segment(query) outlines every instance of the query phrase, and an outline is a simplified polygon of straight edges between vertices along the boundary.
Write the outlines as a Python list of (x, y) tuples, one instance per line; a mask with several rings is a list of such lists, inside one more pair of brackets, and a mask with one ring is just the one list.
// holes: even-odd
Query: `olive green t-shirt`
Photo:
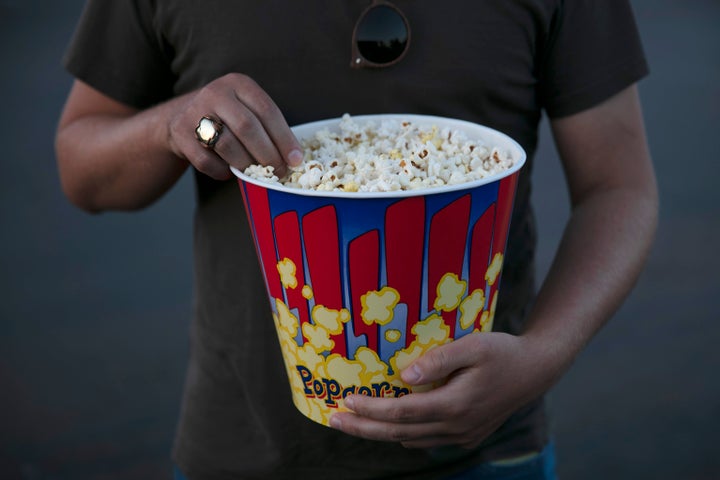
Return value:
[[(459, 118), (487, 125), (514, 137), (528, 153), (528, 161), (520, 176), (506, 252), (494, 330), (518, 334), (535, 294), (534, 275), (535, 226), (529, 201), (533, 154), (536, 150), (538, 125), (544, 111), (552, 119), (590, 108), (645, 76), (647, 68), (628, 0), (394, 0), (409, 21), (412, 38), (406, 56), (395, 66), (377, 69), (350, 69), (351, 41), (354, 24), (370, 0), (246, 1), (203, 0), (90, 0), (64, 61), (71, 74), (119, 102), (141, 109), (199, 88), (226, 73), (239, 72), (250, 76), (274, 99), (291, 125), (327, 118), (374, 113), (417, 113)], [(475, 451), (457, 449), (413, 450), (395, 444), (362, 440), (319, 425), (305, 418), (294, 408), (268, 302), (239, 189), (234, 181), (218, 182), (196, 172), (197, 200), (194, 230), (195, 309), (191, 342), (191, 356), (173, 457), (185, 474), (191, 479), (287, 479), (439, 478), (478, 462), (514, 456), (541, 449), (549, 438), (541, 398), (521, 409)]]

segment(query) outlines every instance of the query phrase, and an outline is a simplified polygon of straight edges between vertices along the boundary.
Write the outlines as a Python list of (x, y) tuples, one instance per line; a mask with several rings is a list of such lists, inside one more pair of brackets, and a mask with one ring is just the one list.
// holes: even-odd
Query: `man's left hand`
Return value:
[(398, 442), (409, 448), (428, 448), (446, 445), (458, 445), (465, 448), (474, 448), (499, 427), (514, 411), (541, 394), (552, 383), (538, 372), (549, 370), (539, 364), (530, 340), (521, 336), (492, 332), (470, 334), (450, 343), (434, 348), (418, 359), (401, 373), (403, 381), (413, 386), (442, 383), (439, 387), (425, 392), (413, 393), (397, 398), (377, 398), (353, 394), (345, 399), (345, 405), (353, 412), (340, 412), (333, 415), (330, 425), (346, 433), (373, 440)]

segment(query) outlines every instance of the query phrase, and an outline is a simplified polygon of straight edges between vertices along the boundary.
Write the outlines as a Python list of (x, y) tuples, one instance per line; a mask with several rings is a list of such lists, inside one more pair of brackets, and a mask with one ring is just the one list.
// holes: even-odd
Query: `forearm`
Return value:
[[(214, 80), (200, 89), (141, 112), (116, 101), (80, 81), (75, 81), (62, 115), (56, 140), (56, 149), (63, 188), (72, 202), (90, 212), (108, 209), (136, 209), (146, 206), (164, 194), (177, 180), (191, 163), (197, 171), (218, 180), (232, 179), (231, 166), (241, 170), (254, 163), (272, 167), (281, 177), (289, 165), (297, 165), (303, 160), (302, 148), (289, 127), (280, 109), (260, 86), (246, 75), (231, 73)], [(203, 116), (215, 117), (224, 125), (220, 137), (210, 150), (195, 139), (194, 131)]]
[(177, 181), (188, 166), (188, 162), (173, 154), (168, 145), (167, 130), (168, 119), (185, 99), (179, 98), (141, 112), (120, 111), (112, 113), (99, 112), (82, 115), (61, 123), (56, 139), (56, 150), (60, 175), (64, 191), (73, 203), (86, 210), (94, 212), (112, 209), (129, 210), (145, 207), (160, 197)]
[(657, 223), (657, 198), (653, 189), (647, 191), (625, 188), (615, 188), (597, 193), (574, 208), (559, 246), (557, 254), (532, 310), (524, 335), (542, 350), (542, 356), (556, 377), (565, 371), (576, 356), (618, 308), (635, 284), (650, 249)]

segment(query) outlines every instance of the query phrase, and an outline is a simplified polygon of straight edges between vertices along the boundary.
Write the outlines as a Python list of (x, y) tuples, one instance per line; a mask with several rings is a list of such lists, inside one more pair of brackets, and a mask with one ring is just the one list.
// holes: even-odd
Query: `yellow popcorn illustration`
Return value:
[(361, 379), (360, 375), (363, 369), (363, 365), (357, 361), (349, 360), (336, 354), (333, 354), (327, 358), (327, 372), (329, 376), (344, 385), (361, 385)]
[(331, 334), (338, 334), (342, 332), (343, 326), (350, 318), (350, 315), (348, 311), (344, 309), (340, 311), (326, 308), (326, 307), (320, 305), (313, 307), (312, 314), (312, 318), (316, 324), (323, 327)]
[(292, 260), (288, 258), (284, 258), (282, 261), (278, 262), (277, 267), (278, 272), (280, 275), (281, 282), (284, 288), (297, 288), (296, 267)]
[(443, 343), (449, 339), (450, 330), (441, 317), (437, 315), (432, 315), (425, 320), (413, 325), (412, 333), (415, 334), (417, 343), (423, 346), (434, 345)]
[(309, 300), (313, 297), (313, 293), (312, 288), (308, 285), (304, 285), (302, 289), (302, 295), (305, 299)]
[(461, 312), (460, 323), (462, 329), (466, 329), (472, 326), (479, 313), (482, 311), (485, 303), (485, 293), (481, 290), (474, 290), (471, 295), (467, 296), (461, 303), (459, 307)]
[(331, 350), (334, 346), (334, 341), (330, 337), (330, 332), (322, 326), (318, 326), (307, 323), (302, 325), (302, 332), (305, 338), (307, 338), (309, 343), (314, 349), (318, 353), (328, 350)]
[(480, 327), (481, 325), (480, 331), (485, 332), (490, 331), (492, 328), (492, 320), (488, 311), (483, 311), (482, 316), (481, 314)]
[(362, 307), (362, 317), (364, 322), (368, 325), (375, 323), (381, 325), (385, 325), (391, 321), (393, 317), (393, 310), (397, 304), (400, 298), (399, 292), (391, 287), (385, 287), (378, 291), (370, 291), (361, 297)]
[(390, 364), (394, 373), (397, 375), (423, 354), (427, 350), (419, 342), (415, 341), (406, 349), (398, 351), (390, 360)]
[(297, 333), (298, 325), (299, 327), (297, 316), (296, 318), (282, 300), (276, 299), (277, 316), (279, 328), (283, 330), (293, 336)]
[[(479, 331), (490, 331), (497, 299), (496, 291), (488, 310), (482, 310), (486, 302), (484, 292), (478, 289), (463, 298), (468, 283), (447, 272), (437, 286), (436, 312), (414, 324), (408, 333), (413, 340), (405, 349), (400, 346), (384, 362), (375, 350), (360, 345), (347, 357), (334, 353), (335, 341), (330, 337), (343, 334), (352, 314), (346, 309), (334, 310), (321, 305), (313, 305), (311, 313), (312, 323), (299, 324), (299, 320), (282, 300), (275, 299), (276, 311), (273, 315), (276, 324), (295, 405), (302, 413), (320, 423), (327, 425), (332, 411), (343, 410), (343, 399), (351, 393), (382, 397), (386, 396), (397, 397), (413, 392), (428, 391), (438, 385), (407, 386), (400, 378), (400, 372), (432, 349), (450, 341), (450, 328), (439, 313), (459, 309), (460, 328), (468, 329), (480, 315)], [(402, 300), (398, 291), (392, 287), (386, 286), (377, 291), (369, 291), (361, 297), (362, 310), (361, 319), (367, 325), (385, 326), (393, 320), (395, 308)], [(404, 337), (401, 329), (389, 328), (383, 332), (385, 340), (391, 344), (399, 342)], [(289, 261), (282, 265), (288, 280), (294, 274)], [(308, 300), (313, 297), (311, 287), (305, 284), (302, 295)], [(302, 332), (305, 341), (299, 345), (298, 329)]]
[(457, 308), (461, 300), (466, 288), (467, 282), (460, 280), (456, 274), (452, 273), (446, 273), (441, 279), (437, 287), (437, 295), (434, 305), (435, 310), (451, 311)]
[(297, 349), (297, 363), (304, 365), (312, 371), (317, 371), (322, 366), (324, 366), (325, 358), (318, 354), (314, 347), (311, 344), (307, 343), (302, 347)]
[(500, 272), (502, 268), (503, 260), (503, 253), (498, 253), (494, 256), (490, 265), (487, 270), (485, 278), (489, 285), (493, 285), (497, 279)]
[(377, 374), (387, 375), (387, 365), (381, 361), (376, 352), (365, 347), (359, 347), (354, 356), (363, 368), (363, 375), (373, 377)]
[[(524, 153), (498, 132), (489, 135), (484, 127), (468, 138), (455, 120), (446, 123), (440, 119), (395, 119), (381, 127), (360, 124), (348, 116), (326, 130), (313, 126), (298, 138), (308, 150), (305, 163), (282, 180), (260, 165), (252, 180), (238, 176), (277, 332), (294, 404), (301, 413), (325, 426), (333, 413), (345, 409), (344, 400), (349, 395), (397, 397), (438, 387), (434, 385), (411, 386), (401, 381), (401, 372), (428, 352), (468, 333), (491, 331), (496, 307), (502, 264), (518, 174), (507, 169), (524, 161)], [(357, 146), (379, 145), (379, 150), (352, 151)], [(294, 188), (312, 189), (316, 192), (293, 193)], [(422, 190), (441, 186), (436, 195)], [(277, 184), (266, 189), (265, 180)]]
[(385, 332), (385, 339), (389, 342), (393, 343), (399, 341), (402, 335), (402, 331), (395, 329), (390, 329)]

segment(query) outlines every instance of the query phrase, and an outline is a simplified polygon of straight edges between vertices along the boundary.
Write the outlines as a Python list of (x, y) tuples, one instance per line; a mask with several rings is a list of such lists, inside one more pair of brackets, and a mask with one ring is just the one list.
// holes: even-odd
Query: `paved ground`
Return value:
[[(168, 479), (168, 455), (175, 422), (187, 350), (187, 334), (191, 305), (190, 223), (193, 191), (188, 177), (161, 202), (140, 214), (108, 214), (92, 217), (71, 209), (60, 193), (52, 150), (52, 131), (70, 80), (58, 63), (80, 8), (80, 0), (65, 1), (40, 14), (34, 8), (50, 1), (0, 1), (0, 39), (4, 68), (0, 79), (3, 174), (0, 178), (0, 471), (0, 478), (32, 480)], [(720, 5), (714, 0), (634, 0), (634, 6), (654, 74), (640, 85), (662, 196), (660, 233), (645, 273), (629, 301), (586, 350), (569, 373), (551, 393), (561, 476), (566, 479), (720, 479), (717, 437), (720, 426), (719, 282), (720, 196), (714, 184), (720, 177)], [(535, 179), (542, 238), (540, 268), (545, 272), (567, 211), (558, 164), (545, 130)]]

